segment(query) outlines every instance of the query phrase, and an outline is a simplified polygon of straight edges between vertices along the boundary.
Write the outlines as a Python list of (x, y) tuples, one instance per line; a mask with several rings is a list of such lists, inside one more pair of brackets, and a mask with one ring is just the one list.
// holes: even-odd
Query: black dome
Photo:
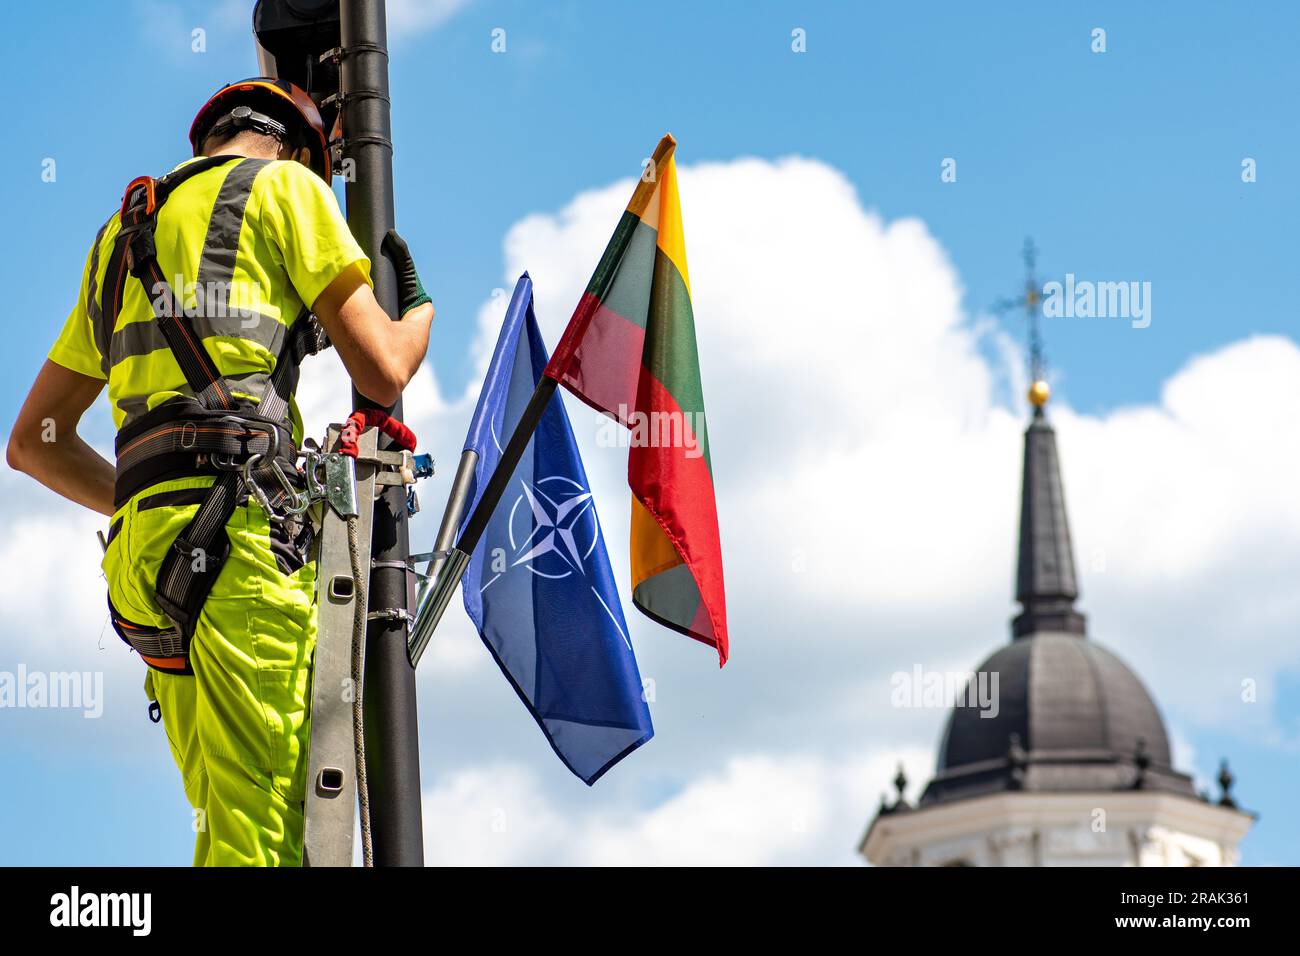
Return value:
[(988, 718), (977, 705), (953, 708), (940, 750), (937, 773), (921, 799), (923, 804), (1001, 790), (1078, 791), (1148, 788), (1194, 794), (1190, 778), (1173, 770), (1166, 728), (1155, 703), (1136, 675), (1117, 656), (1082, 636), (1066, 633), (1041, 633), (1023, 636), (998, 650), (979, 667), (976, 674), (997, 675), (996, 715)]
[[(937, 772), (919, 800), (924, 805), (1013, 790), (1045, 792), (1101, 792), (1139, 789), (1165, 791), (1196, 797), (1191, 778), (1172, 768), (1168, 737), (1158, 709), (1142, 682), (1118, 657), (1088, 639), (1085, 618), (1075, 607), (1079, 592), (1054, 431), (1046, 418), (1042, 401), (1037, 401), (1024, 437), (1020, 533), (1015, 595), (1023, 610), (1012, 622), (1013, 641), (996, 651), (975, 672), (985, 676), (984, 694), (968, 693), (950, 715), (940, 749)], [(988, 699), (993, 674), (997, 676), (995, 707), (981, 708), (978, 698)]]

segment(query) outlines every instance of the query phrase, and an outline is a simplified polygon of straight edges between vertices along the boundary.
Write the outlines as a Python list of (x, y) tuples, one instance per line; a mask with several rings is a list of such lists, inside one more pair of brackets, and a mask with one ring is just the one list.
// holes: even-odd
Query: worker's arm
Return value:
[(296, 292), (316, 315), (339, 354), (358, 391), (377, 404), (387, 407), (395, 403), (424, 358), (433, 310), (419, 283), (407, 247), (395, 234), (384, 238), (383, 250), (396, 270), (399, 288), (397, 316), (388, 316), (377, 302), (371, 287), (371, 261), (353, 236), (334, 195), (324, 181), (300, 162), (273, 162), (258, 176), (262, 186), (252, 216), (276, 252)]
[(27, 474), (62, 496), (107, 516), (114, 514), (114, 467), (80, 438), (77, 429), (84, 412), (92, 405), (105, 385), (103, 380), (87, 376), (46, 360), (19, 413), (7, 446), (7, 461), (10, 467)]
[(425, 358), (434, 310), (416, 275), (405, 244), (391, 231), (384, 244), (398, 272), (401, 321), (393, 322), (380, 306), (360, 268), (354, 265), (347, 268), (329, 284), (311, 307), (339, 354), (357, 390), (377, 404), (387, 407), (395, 403)]
[(424, 359), (434, 308), (426, 302), (403, 315), (401, 321), (394, 322), (380, 306), (360, 269), (352, 265), (339, 275), (317, 299), (312, 308), (339, 354), (357, 390), (380, 406), (394, 405)]

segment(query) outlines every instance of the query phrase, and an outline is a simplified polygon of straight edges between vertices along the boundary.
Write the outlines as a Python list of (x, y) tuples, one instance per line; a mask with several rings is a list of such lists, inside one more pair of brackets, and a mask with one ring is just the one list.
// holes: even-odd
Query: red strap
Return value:
[(341, 430), (338, 451), (350, 457), (357, 458), (359, 452), (357, 443), (360, 433), (370, 427), (377, 427), (401, 448), (407, 451), (414, 452), (417, 442), (416, 436), (406, 425), (379, 409), (363, 409), (352, 412)]

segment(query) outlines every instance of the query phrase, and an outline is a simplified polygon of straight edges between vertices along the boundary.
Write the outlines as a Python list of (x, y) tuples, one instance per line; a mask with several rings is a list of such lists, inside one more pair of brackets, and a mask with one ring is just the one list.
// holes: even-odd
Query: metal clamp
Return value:
[(342, 160), (346, 158), (345, 153), (350, 148), (365, 145), (375, 145), (386, 149), (390, 152), (395, 151), (391, 138), (383, 136), (368, 134), (363, 134), (336, 138), (329, 143), (329, 148), (332, 156), (336, 155), (337, 161), (341, 164)]
[(336, 64), (348, 56), (360, 53), (376, 53), (388, 57), (388, 51), (384, 46), (371, 42), (358, 42), (350, 46), (331, 48), (318, 56), (318, 63), (332, 62)]
[(405, 623), (409, 626), (414, 621), (414, 617), (409, 610), (403, 607), (397, 607), (395, 608), (386, 608), (372, 611), (367, 614), (367, 620), (397, 621), (401, 621)]
[(362, 90), (353, 92), (340, 92), (332, 94), (322, 99), (320, 106), (336, 105), (341, 110), (347, 102), (368, 99), (377, 99), (391, 105), (391, 99), (388, 94), (375, 90)]
[(438, 550), (411, 554), (409, 560), (414, 563), (429, 562), (442, 558), (448, 557), (454, 549)]
[(312, 500), (325, 500), (338, 515), (345, 518), (359, 515), (356, 484), (355, 459), (337, 452), (322, 453), (310, 452), (306, 456), (305, 472), (307, 484), (307, 495)]
[(428, 577), (427, 573), (414, 566), (421, 557), (420, 555), (411, 555), (406, 561), (394, 560), (385, 561), (372, 559), (370, 567), (374, 569), (389, 568), (406, 572), (412, 575), (419, 581), (425, 581)]

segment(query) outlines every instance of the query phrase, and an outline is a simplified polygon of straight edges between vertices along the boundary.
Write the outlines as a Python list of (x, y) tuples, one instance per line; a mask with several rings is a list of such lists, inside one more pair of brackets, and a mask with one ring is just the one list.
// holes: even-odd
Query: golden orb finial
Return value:
[(1028, 394), (1029, 401), (1037, 408), (1043, 407), (1048, 401), (1050, 397), (1050, 387), (1046, 381), (1041, 379), (1035, 381), (1030, 387)]

